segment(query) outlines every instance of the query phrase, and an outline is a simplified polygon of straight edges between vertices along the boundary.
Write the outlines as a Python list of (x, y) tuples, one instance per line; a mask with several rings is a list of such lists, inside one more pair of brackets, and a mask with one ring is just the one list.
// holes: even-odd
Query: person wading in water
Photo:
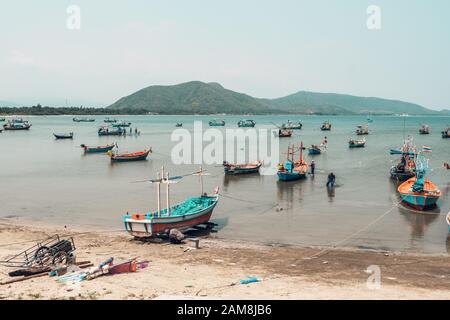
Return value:
[(336, 178), (333, 172), (331, 172), (328, 176), (328, 180), (326, 186), (330, 188), (330, 187), (333, 188), (335, 183)]

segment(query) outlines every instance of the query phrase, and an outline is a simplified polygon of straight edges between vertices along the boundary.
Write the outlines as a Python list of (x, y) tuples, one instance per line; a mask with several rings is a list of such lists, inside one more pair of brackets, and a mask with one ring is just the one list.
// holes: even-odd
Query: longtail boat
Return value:
[(442, 134), (442, 138), (450, 138), (450, 126), (446, 128), (441, 132)]
[(364, 125), (358, 125), (356, 130), (356, 134), (359, 135), (368, 135), (369, 133), (369, 127), (366, 125), (362, 126)]
[(84, 118), (86, 117), (80, 118), (75, 117), (71, 120), (73, 120), (73, 122), (95, 122), (95, 119), (93, 118)]
[(403, 147), (397, 150), (391, 148), (390, 153), (394, 155), (401, 155), (400, 161), (395, 165), (391, 167), (390, 172), (390, 177), (398, 181), (405, 181), (415, 176), (416, 172), (415, 158), (416, 154), (415, 149), (412, 144), (412, 139), (410, 138), (404, 141)]
[(289, 120), (288, 119), (287, 123), (283, 123), (281, 126), (281, 129), (288, 130), (301, 130), (303, 125), (301, 121), (293, 122)]
[(10, 131), (16, 130), (14, 131), (21, 130), (29, 130), (32, 126), (28, 121), (18, 122), (11, 121), (6, 124), (3, 125), (4, 130), (12, 130)]
[(184, 125), (182, 123), (178, 123), (174, 126), (177, 127), (181, 127)]
[(308, 170), (308, 164), (304, 161), (303, 156), (303, 144), (302, 142), (299, 149), (300, 153), (300, 158), (298, 162), (294, 162), (294, 155), (295, 153), (293, 144), (292, 147), (288, 147), (287, 159), (283, 165), (280, 165), (277, 174), (280, 181), (293, 181), (305, 178)]
[(424, 210), (430, 207), (435, 206), (442, 193), (435, 184), (425, 178), (426, 172), (426, 160), (419, 152), (416, 158), (416, 173), (414, 177), (401, 184), (398, 188), (398, 191), (404, 203), (418, 210)]
[(112, 162), (120, 162), (137, 161), (141, 161), (146, 160), (148, 155), (151, 151), (151, 148), (142, 151), (131, 153), (115, 153), (111, 151), (107, 151), (110, 157)]
[(238, 123), (238, 127), (255, 127), (256, 123), (254, 120), (240, 120)]
[(366, 140), (364, 139), (360, 140), (353, 139), (349, 140), (349, 148), (361, 148), (365, 147)]
[(430, 133), (430, 129), (428, 125), (424, 124), (422, 124), (419, 130), (419, 134), (423, 135), (428, 134)]
[(332, 126), (330, 122), (328, 121), (326, 121), (322, 124), (321, 129), (323, 131), (330, 131)]
[(308, 154), (311, 155), (317, 155), (321, 154), (321, 147), (317, 145), (310, 145), (312, 146), (308, 148)]
[(130, 122), (120, 121), (122, 122), (113, 123), (112, 126), (116, 128), (130, 127), (131, 126), (131, 122)]
[(258, 173), (261, 166), (262, 166), (263, 162), (261, 161), (257, 161), (253, 163), (245, 164), (232, 164), (224, 160), (223, 165), (225, 174), (236, 175), (241, 174), (245, 174)]
[(114, 143), (112, 144), (111, 144), (103, 146), (99, 146), (93, 147), (87, 146), (84, 144), (81, 145), (81, 147), (84, 151), (86, 153), (106, 153), (116, 147), (116, 144)]
[(57, 134), (55, 133), (53, 134), (56, 139), (73, 139), (73, 132), (69, 132), (71, 133), (63, 134)]
[(116, 128), (102, 127), (100, 129), (99, 127), (98, 134), (100, 136), (120, 136), (126, 134), (126, 130), (120, 127)]
[(104, 118), (104, 122), (107, 123), (115, 123), (118, 121), (115, 119), (106, 118), (105, 120)]
[(225, 126), (225, 124), (226, 124), (224, 120), (219, 121), (214, 119), (214, 120), (209, 121), (209, 126), (213, 127), (220, 126)]
[(280, 138), (285, 138), (292, 137), (293, 131), (291, 130), (283, 129), (279, 129), (278, 132), (277, 136)]
[[(170, 233), (170, 230), (175, 229), (182, 231), (204, 224), (208, 223), (219, 199), (219, 190), (217, 186), (214, 193), (210, 196), (203, 192), (203, 180), (204, 170), (183, 176), (169, 177), (169, 174), (165, 172), (163, 167), (161, 174), (158, 173), (157, 179), (144, 181), (157, 184), (157, 210), (142, 214), (131, 213), (127, 212), (124, 216), (124, 220), (125, 229), (129, 234), (137, 238), (148, 238)], [(174, 206), (170, 205), (169, 186), (188, 175), (199, 175), (201, 180), (201, 195), (198, 197), (190, 197), (183, 202)], [(160, 186), (162, 184), (166, 186), (166, 208), (161, 209)]]

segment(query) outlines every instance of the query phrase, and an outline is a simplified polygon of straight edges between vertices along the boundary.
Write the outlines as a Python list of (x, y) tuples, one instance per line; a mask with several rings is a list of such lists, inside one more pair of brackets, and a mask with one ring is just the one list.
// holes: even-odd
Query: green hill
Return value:
[(273, 114), (280, 113), (345, 115), (356, 114), (439, 114), (439, 112), (427, 109), (420, 105), (396, 100), (392, 100), (370, 97), (359, 97), (350, 95), (329, 93), (318, 93), (302, 91), (288, 96), (276, 99), (258, 99), (245, 94), (235, 92), (224, 88), (219, 83), (206, 83), (198, 81), (194, 81), (171, 86), (151, 86), (138, 91), (128, 96), (122, 98), (107, 108), (123, 112), (140, 110), (147, 112), (162, 114), (216, 114), (220, 113), (231, 114)]

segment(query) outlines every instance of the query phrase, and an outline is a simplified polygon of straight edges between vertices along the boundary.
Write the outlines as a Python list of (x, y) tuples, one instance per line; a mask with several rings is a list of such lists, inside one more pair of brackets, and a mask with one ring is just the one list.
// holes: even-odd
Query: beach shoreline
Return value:
[[(108, 275), (89, 281), (82, 281), (76, 286), (63, 284), (47, 276), (0, 286), (0, 299), (213, 299), (217, 298), (224, 299), (446, 299), (450, 296), (449, 257), (444, 254), (417, 254), (344, 248), (338, 249), (300, 246), (268, 245), (251, 242), (219, 239), (213, 234), (200, 237), (200, 249), (194, 249), (190, 241), (180, 244), (171, 244), (157, 241), (145, 242), (136, 241), (123, 231), (107, 229), (99, 230), (92, 226), (61, 226), (15, 218), (0, 219), (0, 259), (23, 250), (32, 245), (36, 239), (43, 239), (54, 234), (73, 236), (77, 248), (76, 255), (77, 261), (91, 261), (95, 266), (112, 256), (117, 262), (136, 257), (150, 262), (148, 267), (135, 273)], [(375, 270), (380, 269), (381, 287), (371, 285), (373, 276), (368, 270)], [(238, 282), (248, 276), (259, 278), (259, 282), (243, 285)], [(1, 282), (8, 278), (10, 268), (0, 267)]]

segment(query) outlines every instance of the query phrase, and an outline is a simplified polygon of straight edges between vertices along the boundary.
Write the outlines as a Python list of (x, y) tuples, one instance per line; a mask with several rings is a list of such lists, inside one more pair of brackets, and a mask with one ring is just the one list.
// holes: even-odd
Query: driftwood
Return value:
[(4, 285), (13, 283), (18, 282), (19, 282), (31, 279), (41, 277), (48, 275), (48, 273), (46, 272), (38, 274), (23, 277), (14, 279), (1, 282), (0, 281), (0, 285)]

